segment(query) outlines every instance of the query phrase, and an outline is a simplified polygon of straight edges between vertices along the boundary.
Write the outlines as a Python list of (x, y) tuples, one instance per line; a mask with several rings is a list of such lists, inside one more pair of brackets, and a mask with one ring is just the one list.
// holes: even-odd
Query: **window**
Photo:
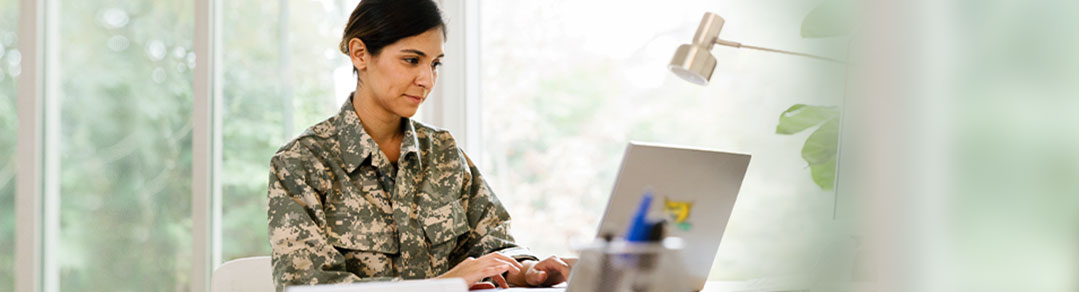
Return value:
[(191, 201), (192, 165), (191, 159), (192, 73), (195, 63), (192, 46), (194, 21), (192, 1), (175, 0), (103, 1), (64, 0), (54, 2), (63, 18), (59, 22), (59, 72), (50, 72), (60, 84), (46, 84), (47, 88), (59, 90), (60, 131), (59, 152), (44, 155), (59, 155), (59, 224), (57, 250), (48, 250), (59, 266), (45, 269), (59, 271), (59, 289), (70, 291), (188, 291), (191, 260)]
[(18, 0), (0, 0), (0, 290), (9, 291), (14, 291), (14, 254), (15, 226), (14, 205), (15, 183), (15, 155), (17, 125), (15, 79), (20, 73), (21, 55), (17, 49), (16, 36), (18, 17)]
[(223, 100), (224, 110), (220, 129), (223, 140), (221, 168), (222, 197), (221, 244), (223, 261), (250, 256), (269, 255), (270, 251), (267, 235), (266, 202), (269, 160), (278, 148), (310, 126), (335, 114), (355, 85), (347, 57), (336, 49), (345, 23), (358, 1), (284, 0), (272, 1), (239, 0), (222, 2), (225, 14), (222, 18)]
[[(46, 287), (77, 291), (203, 290), (198, 269), (191, 264), (204, 243), (193, 242), (193, 233), (208, 229), (190, 214), (207, 209), (192, 205), (193, 172), (204, 173), (210, 169), (193, 169), (194, 161), (205, 162), (193, 148), (194, 133), (206, 130), (191, 118), (206, 108), (194, 108), (195, 21), (211, 19), (207, 12), (195, 15), (194, 3), (215, 5), (220, 58), (217, 63), (221, 120), (210, 129), (221, 139), (220, 161), (212, 161), (222, 201), (213, 203), (223, 217), (212, 220), (221, 244), (208, 249), (222, 254), (218, 261), (268, 254), (265, 206), (268, 160), (277, 148), (309, 126), (333, 115), (356, 84), (346, 57), (336, 50), (344, 23), (359, 0), (197, 1), (52, 0), (45, 3), (60, 35), (41, 36), (58, 54), (46, 69), (45, 88), (57, 98), (45, 113), (31, 113), (48, 119), (49, 145), (42, 154), (58, 164), (43, 167), (61, 198), (44, 202), (59, 208), (39, 210), (34, 214), (58, 220), (58, 228), (43, 225), (49, 259), (43, 270)], [(717, 48), (720, 65), (710, 86), (701, 88), (678, 80), (664, 70), (674, 46), (689, 39), (702, 11), (730, 11), (724, 35), (741, 41), (794, 49), (810, 46), (797, 38), (797, 23), (809, 8), (783, 2), (781, 11), (767, 3), (715, 5), (709, 1), (685, 2), (679, 9), (658, 7), (648, 2), (617, 2), (619, 13), (598, 22), (592, 12), (612, 8), (588, 1), (499, 1), (480, 1), (478, 32), (482, 54), (456, 55), (458, 73), (467, 64), (480, 63), (481, 142), (473, 131), (455, 134), (483, 151), (472, 153), (515, 218), (518, 240), (542, 254), (570, 254), (569, 243), (592, 236), (626, 140), (643, 140), (754, 152), (754, 161), (719, 255), (716, 277), (727, 279), (763, 275), (810, 258), (806, 239), (820, 230), (815, 220), (830, 215), (832, 194), (815, 187), (798, 153), (806, 137), (773, 135), (778, 114), (795, 103), (834, 105), (839, 95), (803, 76), (817, 73), (810, 60)], [(0, 0), (0, 151), (0, 259), (0, 291), (13, 286), (14, 237), (14, 208), (15, 78), (20, 72), (20, 55), (16, 49), (17, 0)], [(434, 103), (429, 116), (436, 123), (476, 126), (456, 112), (461, 106)], [(755, 30), (747, 23), (789, 23), (790, 31)], [(441, 83), (467, 89), (460, 74)], [(474, 29), (448, 19), (452, 30)], [(446, 101), (477, 100), (447, 96)]]
[(841, 94), (835, 84), (804, 77), (820, 75), (817, 61), (794, 57), (722, 47), (713, 50), (719, 63), (709, 86), (700, 87), (681, 80), (665, 69), (677, 45), (690, 41), (704, 11), (720, 12), (727, 20), (722, 36), (743, 43), (802, 50), (814, 44), (799, 38), (799, 22), (813, 5), (792, 3), (688, 1), (672, 5), (657, 5), (652, 1), (483, 1), (480, 9), (481, 77), (483, 144), (482, 165), (491, 185), (514, 217), (513, 229), (518, 240), (539, 254), (571, 255), (570, 245), (593, 237), (614, 181), (624, 147), (631, 140), (679, 144), (750, 153), (754, 155), (712, 272), (711, 279), (736, 280), (769, 276), (794, 271), (816, 260), (813, 245), (832, 215), (833, 194), (816, 186), (799, 152), (809, 132), (791, 136), (774, 134), (780, 114), (796, 103), (838, 106)]

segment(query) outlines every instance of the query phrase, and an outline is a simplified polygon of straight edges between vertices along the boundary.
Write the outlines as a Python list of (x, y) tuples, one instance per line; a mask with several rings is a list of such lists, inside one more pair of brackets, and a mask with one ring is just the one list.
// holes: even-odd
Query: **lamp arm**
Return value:
[(740, 43), (726, 40), (716, 39), (715, 43), (721, 45), (738, 48), (745, 48), (758, 50), (799, 56), (811, 58), (820, 60), (825, 61), (837, 63), (847, 63), (841, 60), (832, 58), (809, 54), (789, 51), (766, 48), (748, 45), (744, 45)]

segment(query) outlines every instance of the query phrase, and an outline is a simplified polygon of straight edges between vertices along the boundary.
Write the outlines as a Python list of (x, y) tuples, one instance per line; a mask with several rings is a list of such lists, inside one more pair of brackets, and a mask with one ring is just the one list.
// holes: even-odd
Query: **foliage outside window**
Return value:
[(222, 200), (222, 261), (244, 257), (270, 255), (266, 217), (266, 196), (269, 159), (280, 146), (300, 134), (304, 129), (336, 113), (345, 97), (355, 87), (347, 58), (336, 49), (344, 23), (357, 1), (296, 1), (292, 0), (270, 1), (239, 0), (222, 2), (226, 15), (223, 19), (222, 29), (223, 83), (223, 119), (220, 129), (223, 140), (221, 168)]
[(195, 57), (193, 50), (194, 16), (193, 2), (149, 0), (131, 1), (108, 0), (84, 1), (54, 1), (61, 16), (58, 38), (64, 48), (59, 49), (58, 72), (48, 72), (58, 83), (45, 85), (59, 90), (59, 151), (45, 155), (59, 155), (59, 225), (57, 250), (51, 250), (59, 265), (59, 289), (69, 291), (188, 291), (191, 262), (191, 186), (192, 80)]

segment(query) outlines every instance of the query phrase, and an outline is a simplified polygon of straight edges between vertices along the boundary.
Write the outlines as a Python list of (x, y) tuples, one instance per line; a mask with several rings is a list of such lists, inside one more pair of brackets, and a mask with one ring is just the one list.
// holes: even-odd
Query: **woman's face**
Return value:
[(435, 83), (443, 52), (443, 37), (441, 28), (436, 28), (421, 34), (402, 39), (383, 48), (376, 57), (365, 51), (363, 60), (357, 61), (354, 56), (353, 61), (359, 72), (361, 83), (359, 90), (365, 91), (382, 108), (398, 116), (405, 117), (412, 117), (427, 97)]

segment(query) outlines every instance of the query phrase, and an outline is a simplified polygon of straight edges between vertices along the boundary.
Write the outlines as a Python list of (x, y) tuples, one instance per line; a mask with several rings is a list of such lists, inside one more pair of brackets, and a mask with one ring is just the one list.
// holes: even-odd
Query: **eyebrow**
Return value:
[[(414, 49), (404, 49), (400, 51), (402, 52), (413, 53), (418, 55), (422, 57), (426, 57), (428, 55), (427, 54), (421, 51)], [(445, 54), (440, 54), (437, 58), (441, 58), (445, 56)]]

